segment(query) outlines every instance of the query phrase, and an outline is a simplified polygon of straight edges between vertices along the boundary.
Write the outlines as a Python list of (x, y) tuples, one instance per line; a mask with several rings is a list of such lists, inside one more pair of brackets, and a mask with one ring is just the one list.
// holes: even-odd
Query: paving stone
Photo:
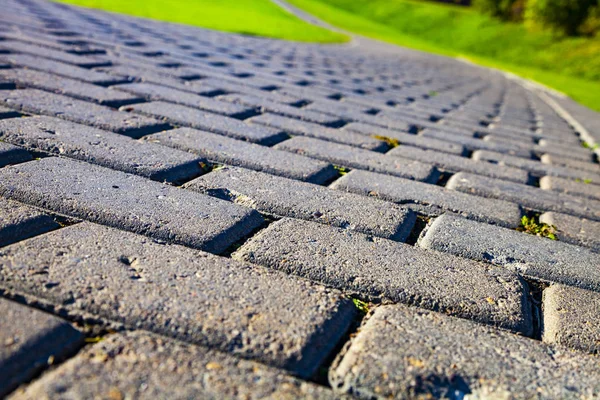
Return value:
[[(0, 141), (0, 167), (3, 167), (7, 165), (16, 164), (29, 161), (33, 159), (32, 157), (25, 149)], [(0, 120), (0, 125), (4, 122)]]
[(591, 179), (600, 182), (600, 175), (586, 171), (554, 165), (545, 164), (536, 160), (527, 159), (488, 151), (477, 151), (473, 153), (473, 159), (478, 160), (487, 161), (496, 164), (509, 166), (523, 169), (528, 171), (533, 175), (541, 177), (545, 175), (576, 179)]
[[(540, 179), (540, 188), (547, 190), (551, 190), (556, 192), (568, 194), (576, 196), (580, 196), (596, 200), (600, 200), (600, 186), (593, 182), (587, 180), (575, 179), (567, 179), (550, 176), (545, 176)], [(600, 184), (599, 180), (598, 184)]]
[(523, 283), (514, 275), (505, 270), (435, 252), (426, 250), (344, 229), (328, 227), (304, 221), (284, 219), (271, 225), (252, 238), (233, 254), (234, 258), (255, 263), (320, 282), (332, 287), (355, 293), (370, 300), (388, 299), (394, 302), (406, 303), (502, 327), (526, 334), (531, 332), (530, 310)]
[(600, 202), (566, 194), (554, 192), (531, 186), (489, 178), (461, 172), (452, 176), (446, 186), (447, 188), (484, 197), (504, 200), (516, 203), (526, 208), (541, 211), (554, 211), (594, 220), (600, 220)]
[(235, 138), (266, 145), (271, 145), (287, 138), (286, 134), (278, 130), (265, 127), (260, 127), (232, 118), (224, 116), (200, 111), (196, 109), (185, 106), (157, 101), (153, 102), (138, 104), (127, 106), (122, 109), (140, 114), (158, 118), (168, 121), (173, 124), (195, 128)]
[(54, 221), (51, 217), (31, 207), (12, 201), (0, 198), (0, 247), (1, 247), (59, 228), (59, 224)]
[[(13, 118), (19, 117), (22, 115), (16, 111), (0, 106), (0, 119)], [(0, 71), (0, 75), (1, 73), (3, 71)]]
[(0, 195), (12, 199), (51, 210), (57, 213), (95, 222), (146, 235), (158, 240), (164, 240), (217, 253), (221, 252), (262, 224), (263, 220), (257, 212), (231, 203), (110, 169), (67, 159), (52, 157), (37, 161), (4, 168), (0, 170)]
[(448, 154), (431, 150), (425, 150), (410, 146), (401, 145), (389, 151), (386, 155), (419, 161), (424, 163), (433, 165), (441, 170), (451, 172), (459, 172), (463, 171), (493, 178), (506, 180), (521, 183), (527, 183), (529, 179), (528, 172), (519, 169), (503, 166), (494, 165), (484, 162), (474, 160), (456, 155)]
[(23, 118), (0, 121), (0, 140), (20, 145), (28, 149), (68, 157), (160, 181), (176, 182), (191, 179), (200, 175), (203, 171), (200, 165), (204, 159), (185, 152), (150, 143), (137, 141), (124, 136), (94, 128), (50, 117), (39, 117)]
[(310, 377), (344, 334), (354, 315), (354, 306), (337, 291), (329, 290), (305, 280), (294, 279), (284, 274), (175, 245), (160, 244), (145, 237), (89, 223), (81, 223), (2, 249), (0, 257), (3, 267), (0, 273), (0, 285), (9, 290), (36, 296), (75, 316), (85, 313), (133, 329), (142, 329), (260, 361), (289, 371), (304, 378)]
[(377, 151), (384, 151), (388, 149), (388, 145), (383, 141), (379, 140), (360, 134), (349, 132), (344, 132), (336, 129), (324, 127), (320, 125), (308, 122), (267, 113), (246, 120), (253, 124), (266, 126), (274, 129), (278, 129), (292, 135), (298, 135), (316, 138), (333, 142), (345, 144), (370, 150)]
[(521, 211), (516, 204), (500, 200), (488, 199), (454, 191), (438, 186), (397, 177), (358, 170), (354, 170), (334, 182), (331, 187), (340, 190), (378, 198), (387, 201), (393, 202), (426, 214), (436, 216), (446, 212), (452, 212), (470, 219), (503, 226), (515, 228), (520, 225)]
[(185, 187), (256, 209), (261, 212), (272, 215), (291, 217), (354, 230), (381, 237), (402, 241), (408, 237), (415, 221), (415, 215), (409, 210), (377, 200), (338, 191), (324, 187), (239, 168), (224, 167), (188, 183)]
[(600, 353), (600, 294), (577, 288), (556, 284), (546, 288), (543, 292), (543, 342), (561, 345), (595, 354)]
[(54, 60), (86, 68), (90, 68), (104, 66), (112, 64), (108, 60), (98, 57), (86, 55), (76, 55), (68, 53), (55, 49), (49, 49), (49, 48), (33, 44), (9, 40), (5, 40), (0, 43), (0, 49), (6, 49), (12, 52), (19, 53), (29, 53), (29, 54)]
[(562, 241), (591, 248), (600, 252), (600, 222), (594, 221), (553, 212), (548, 212), (543, 214), (539, 217), (540, 222), (555, 226), (557, 238)]
[(46, 72), (70, 78), (105, 86), (112, 84), (122, 83), (128, 81), (125, 78), (108, 74), (103, 72), (91, 70), (56, 61), (49, 60), (41, 57), (23, 54), (11, 54), (7, 55), (0, 55), (0, 59), (13, 65)]
[(563, 166), (575, 169), (579, 169), (597, 174), (600, 174), (600, 164), (591, 162), (586, 162), (577, 160), (573, 160), (572, 158), (562, 156), (558, 156), (550, 154), (544, 154), (541, 158), (542, 163), (549, 164), (554, 164)]
[(331, 142), (324, 141), (307, 137), (302, 137), (298, 136), (275, 145), (275, 148), (284, 150), (329, 162), (333, 164), (350, 168), (363, 169), (426, 182), (435, 182), (439, 177), (439, 172), (433, 167), (420, 162), (392, 157), (368, 150)]
[(167, 87), (149, 83), (130, 83), (116, 86), (114, 88), (141, 96), (154, 101), (162, 100), (224, 115), (234, 117), (254, 114), (253, 110), (247, 107), (222, 101)]
[(83, 342), (83, 335), (69, 324), (54, 316), (20, 304), (0, 298), (0, 315), (2, 315), (2, 325), (0, 329), (0, 374), (0, 396), (5, 396), (19, 385), (34, 377), (39, 371), (68, 356), (79, 348)]
[(237, 166), (267, 173), (318, 184), (324, 183), (337, 177), (337, 172), (330, 164), (305, 157), (243, 141), (233, 139), (203, 131), (187, 128), (174, 129), (147, 136), (145, 140), (198, 154), (212, 162), (220, 163), (232, 166)]
[(155, 335), (138, 331), (108, 337), (42, 377), (27, 387), (16, 392), (11, 399), (37, 399), (45, 397), (92, 398), (101, 394), (118, 398), (154, 399), (161, 398), (182, 399), (199, 398), (212, 400), (242, 398), (250, 400), (267, 399), (331, 399), (335, 397), (330, 389), (292, 377), (281, 371), (252, 361), (242, 360), (222, 353)]
[(117, 111), (109, 108), (64, 96), (35, 89), (23, 89), (4, 92), (0, 91), (0, 102), (24, 112), (42, 114), (92, 126), (133, 137), (137, 137), (166, 129), (170, 126), (158, 120)]
[(94, 102), (111, 107), (117, 107), (128, 104), (143, 101), (143, 99), (120, 91), (110, 89), (68, 78), (58, 76), (41, 71), (19, 68), (11, 69), (0, 71), (0, 79), (4, 79), (15, 83), (20, 87), (28, 87), (40, 89), (65, 95), (83, 100)]
[(362, 327), (342, 356), (337, 358), (329, 373), (329, 380), (336, 391), (364, 398), (506, 398), (512, 399), (593, 398), (600, 394), (600, 367), (596, 358), (564, 349), (555, 349), (534, 340), (468, 321), (435, 313), (402, 306), (383, 306), (378, 308)]
[(421, 136), (443, 140), (459, 144), (472, 151), (479, 150), (486, 150), (493, 151), (505, 154), (514, 155), (521, 157), (529, 158), (531, 155), (531, 151), (511, 144), (498, 143), (481, 140), (482, 139), (471, 138), (437, 130), (428, 129), (419, 133)]
[(445, 252), (470, 259), (487, 262), (508, 268), (526, 276), (544, 281), (560, 283), (596, 291), (600, 291), (600, 271), (597, 267), (600, 262), (600, 255), (585, 248), (500, 227), (481, 223), (448, 215), (444, 215), (435, 219), (419, 240), (419, 245), (424, 248)]
[(561, 158), (567, 158), (575, 161), (576, 160), (580, 162), (586, 162), (590, 163), (594, 161), (594, 156), (593, 152), (588, 149), (582, 147), (566, 146), (563, 144), (547, 144), (543, 146), (537, 145), (532, 148), (533, 153), (541, 157), (545, 154), (549, 154)]
[(431, 138), (427, 138), (417, 135), (383, 128), (363, 123), (351, 123), (346, 125), (341, 129), (344, 131), (359, 132), (371, 136), (378, 136), (382, 138), (387, 138), (398, 141), (401, 145), (409, 145), (421, 148), (435, 150), (446, 153), (460, 155), (464, 155), (465, 151), (464, 147), (459, 144)]

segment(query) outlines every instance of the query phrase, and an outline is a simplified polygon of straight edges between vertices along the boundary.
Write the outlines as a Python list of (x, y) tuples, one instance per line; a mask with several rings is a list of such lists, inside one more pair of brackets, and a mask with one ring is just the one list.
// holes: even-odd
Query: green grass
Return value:
[(293, 4), (334, 25), (355, 33), (419, 50), (455, 57), (461, 57), (482, 65), (506, 70), (566, 93), (575, 100), (600, 111), (600, 38), (558, 38), (547, 32), (529, 31), (521, 24), (502, 22), (480, 14), (471, 8), (415, 0), (288, 0)]
[(268, 0), (109, 0), (59, 0), (61, 2), (160, 20), (197, 26), (218, 30), (299, 41), (328, 43), (347, 41), (346, 36), (307, 23), (297, 18)]

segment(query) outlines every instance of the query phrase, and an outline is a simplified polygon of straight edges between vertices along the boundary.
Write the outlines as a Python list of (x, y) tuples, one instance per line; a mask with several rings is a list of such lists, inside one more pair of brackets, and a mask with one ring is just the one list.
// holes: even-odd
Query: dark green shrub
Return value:
[(582, 25), (588, 17), (591, 8), (598, 5), (598, 0), (528, 0), (526, 6), (525, 17), (529, 25), (534, 25), (548, 28), (556, 32), (568, 35), (576, 35)]
[(590, 36), (594, 36), (600, 33), (600, 5), (595, 6), (590, 9), (588, 17), (579, 29), (579, 32), (583, 35)]
[(522, 7), (525, 0), (473, 0), (473, 5), (482, 12), (486, 14), (506, 20), (516, 20), (520, 19)]

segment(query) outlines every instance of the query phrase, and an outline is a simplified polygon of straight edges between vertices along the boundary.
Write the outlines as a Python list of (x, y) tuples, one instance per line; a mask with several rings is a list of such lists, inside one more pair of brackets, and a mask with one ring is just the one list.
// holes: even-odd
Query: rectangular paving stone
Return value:
[(454, 191), (438, 186), (397, 177), (358, 170), (353, 170), (334, 182), (330, 187), (335, 189), (359, 194), (365, 196), (369, 196), (396, 203), (426, 214), (436, 216), (446, 212), (452, 212), (467, 218), (483, 222), (514, 228), (520, 225), (521, 210), (516, 204), (500, 200), (488, 199)]
[(577, 288), (556, 284), (543, 290), (543, 342), (565, 346), (593, 354), (600, 354), (600, 294)]
[(20, 201), (62, 214), (146, 235), (155, 239), (168, 241), (216, 253), (220, 253), (263, 223), (261, 216), (255, 211), (224, 201), (150, 180), (134, 175), (72, 160), (50, 157), (41, 160), (0, 169), (0, 196)]
[(343, 335), (354, 317), (355, 309), (351, 302), (336, 291), (274, 271), (175, 245), (162, 244), (142, 236), (90, 223), (81, 223), (2, 249), (0, 258), (3, 268), (0, 272), (0, 285), (10, 291), (16, 291), (41, 298), (73, 317), (86, 314), (129, 329), (142, 329), (263, 362), (289, 371), (304, 378), (310, 377)]
[(264, 145), (270, 145), (278, 142), (288, 137), (286, 134), (278, 130), (252, 125), (240, 120), (224, 116), (200, 111), (190, 107), (158, 101), (145, 103), (127, 106), (121, 109), (136, 113), (165, 120), (175, 125), (185, 126), (215, 133)]
[(517, 276), (505, 270), (431, 251), (425, 250), (341, 228), (335, 228), (298, 220), (282, 219), (257, 234), (232, 255), (236, 259), (247, 261), (310, 279), (357, 295), (371, 301), (390, 300), (394, 302), (406, 303), (502, 327), (527, 334), (531, 331), (530, 308), (525, 294), (524, 285)]
[(27, 87), (39, 89), (65, 95), (79, 99), (93, 102), (112, 107), (117, 107), (128, 104), (143, 101), (143, 99), (120, 91), (109, 89), (96, 85), (35, 70), (20, 68), (13, 68), (6, 70), (0, 70), (0, 79), (4, 79), (15, 83), (19, 87)]
[(410, 159), (433, 165), (437, 168), (443, 171), (453, 172), (459, 172), (463, 171), (493, 178), (506, 180), (521, 183), (527, 183), (529, 179), (529, 175), (526, 171), (519, 169), (505, 166), (493, 165), (482, 161), (478, 161), (456, 155), (448, 154), (431, 150), (425, 150), (410, 146), (400, 145), (385, 154), (389, 156)]
[(340, 143), (375, 151), (384, 151), (388, 149), (388, 145), (383, 141), (360, 134), (349, 132), (344, 132), (337, 129), (329, 128), (316, 124), (308, 122), (267, 113), (249, 119), (246, 121), (253, 124), (266, 126), (274, 129), (278, 129), (292, 135), (298, 135), (316, 138), (333, 142)]
[(432, 166), (412, 160), (407, 160), (388, 156), (375, 152), (342, 144), (324, 141), (307, 137), (296, 136), (275, 146), (275, 148), (284, 150), (329, 162), (333, 164), (350, 168), (362, 169), (426, 182), (435, 182), (439, 177), (439, 172)]
[(0, 297), (0, 315), (2, 315), (2, 324), (0, 328), (0, 370), (0, 396), (6, 396), (19, 385), (34, 377), (41, 370), (69, 356), (83, 345), (83, 335), (68, 323), (50, 314), (4, 299)]
[(32, 207), (27, 206), (20, 203), (0, 198), (0, 247), (8, 245), (30, 237), (42, 234), (60, 227), (51, 217)]
[(239, 168), (224, 167), (188, 183), (184, 187), (250, 207), (267, 214), (301, 219), (358, 231), (368, 234), (400, 241), (404, 241), (410, 233), (415, 221), (415, 215), (409, 210), (374, 199), (337, 191), (329, 188)]
[(560, 283), (596, 291), (600, 291), (600, 271), (597, 267), (600, 263), (600, 255), (581, 247), (496, 226), (480, 223), (449, 215), (442, 215), (434, 220), (419, 241), (419, 245), (424, 248), (445, 252), (473, 260), (484, 261), (511, 269), (525, 276), (544, 281)]
[(484, 177), (461, 172), (451, 177), (446, 186), (447, 188), (484, 197), (510, 201), (530, 209), (541, 211), (554, 211), (595, 220), (600, 220), (600, 202), (566, 194), (558, 193), (527, 185)]
[(140, 331), (111, 335), (94, 345), (14, 394), (13, 399), (38, 399), (44, 397), (92, 398), (100, 393), (108, 394), (116, 398), (156, 399), (161, 398), (179, 398), (225, 399), (242, 398), (250, 400), (271, 399), (297, 399), (328, 400), (334, 397), (331, 389), (295, 378), (278, 369), (255, 362), (236, 358), (216, 351)]
[(575, 179), (591, 179), (600, 183), (600, 175), (586, 171), (563, 167), (564, 166), (545, 164), (539, 161), (535, 160), (512, 156), (495, 152), (487, 151), (475, 151), (472, 156), (475, 160), (487, 161), (493, 164), (504, 165), (523, 169), (529, 171), (532, 175), (540, 177), (545, 176), (552, 176)]
[(535, 145), (532, 150), (537, 155), (541, 157), (545, 154), (553, 155), (557, 157), (566, 158), (583, 162), (594, 162), (594, 156), (593, 152), (580, 146), (567, 145), (561, 144), (547, 144), (545, 145)]
[(232, 94), (219, 96), (218, 99), (236, 104), (240, 104), (260, 110), (262, 113), (269, 112), (275, 114), (325, 125), (335, 125), (342, 122), (340, 118), (317, 112), (291, 106), (286, 104), (282, 104), (275, 101), (248, 95)]
[(195, 153), (213, 162), (246, 168), (267, 173), (318, 184), (324, 183), (337, 177), (337, 172), (330, 164), (294, 154), (242, 141), (203, 131), (187, 128), (180, 128), (173, 130), (166, 131), (144, 137), (147, 141)]
[(352, 340), (350, 345), (334, 362), (329, 373), (330, 384), (339, 394), (349, 394), (361, 398), (480, 398), (541, 399), (594, 398), (600, 394), (600, 366), (595, 357), (564, 349), (556, 349), (534, 340), (472, 322), (436, 313), (399, 305), (378, 307)]
[(46, 47), (33, 44), (9, 40), (0, 41), (0, 50), (4, 49), (8, 50), (12, 53), (27, 53), (36, 56), (50, 59), (74, 65), (85, 68), (92, 68), (110, 65), (112, 63), (104, 58), (87, 55), (76, 55), (55, 49), (51, 49)]
[(203, 170), (200, 165), (205, 159), (185, 152), (146, 142), (137, 141), (121, 135), (51, 117), (41, 116), (0, 121), (0, 140), (20, 145), (28, 149), (67, 157), (142, 176), (159, 181), (177, 182), (194, 178), (202, 174)]
[(341, 129), (344, 131), (359, 132), (374, 137), (387, 138), (398, 141), (402, 145), (408, 145), (426, 149), (431, 149), (446, 153), (460, 155), (464, 155), (465, 151), (464, 147), (459, 144), (431, 138), (427, 138), (414, 134), (387, 129), (363, 123), (351, 123), (346, 125)]
[(521, 157), (530, 158), (531, 156), (531, 151), (511, 144), (490, 142), (475, 138), (471, 138), (437, 130), (427, 129), (419, 133), (419, 135), (460, 144), (466, 148), (473, 151), (478, 150), (486, 150), (493, 151), (505, 154), (514, 155)]
[(248, 115), (253, 115), (256, 113), (250, 108), (245, 106), (234, 104), (203, 96), (155, 84), (141, 82), (143, 83), (131, 83), (114, 86), (114, 88), (140, 96), (152, 101), (164, 101), (184, 105), (202, 110), (233, 117), (242, 117)]
[[(4, 107), (0, 106), (0, 119), (13, 118), (19, 117), (22, 115), (21, 114), (14, 110)], [(0, 73), (2, 72), (0, 69)]]
[(547, 164), (555, 165), (559, 165), (575, 169), (579, 169), (597, 174), (600, 174), (600, 164), (592, 162), (587, 162), (573, 159), (568, 157), (552, 155), (553, 154), (544, 154), (541, 158), (541, 162)]
[(0, 102), (24, 112), (47, 115), (83, 124), (133, 137), (137, 137), (170, 128), (168, 124), (155, 119), (114, 110), (110, 108), (56, 94), (35, 89), (24, 89), (22, 90), (0, 91)]
[(9, 54), (7, 55), (0, 55), (0, 60), (7, 62), (15, 66), (25, 67), (58, 75), (104, 86), (112, 84), (122, 83), (128, 80), (120, 76), (111, 75), (103, 72), (91, 70), (60, 62), (51, 60), (41, 57), (24, 54)]
[(583, 246), (588, 247), (600, 252), (600, 222), (580, 218), (554, 212), (548, 212), (543, 214), (539, 218), (540, 222), (555, 226), (556, 228), (556, 237), (561, 241)]
[[(24, 149), (10, 144), (0, 140), (0, 167), (3, 167), (7, 165), (16, 164), (29, 161), (33, 159), (31, 155)], [(0, 124), (1, 123), (5, 122), (0, 120)]]
[(567, 179), (550, 176), (545, 176), (540, 179), (540, 188), (547, 190), (551, 190), (555, 192), (562, 193), (589, 198), (589, 199), (600, 200), (600, 180), (597, 184), (591, 181), (578, 179)]

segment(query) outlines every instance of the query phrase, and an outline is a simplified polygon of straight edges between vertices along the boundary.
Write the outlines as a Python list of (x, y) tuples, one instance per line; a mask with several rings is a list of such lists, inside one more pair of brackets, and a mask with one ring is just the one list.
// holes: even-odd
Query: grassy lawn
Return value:
[(346, 36), (311, 25), (297, 18), (268, 0), (110, 0), (60, 0), (61, 2), (154, 19), (197, 26), (218, 30), (307, 42), (342, 42), (347, 40)]
[(529, 32), (520, 24), (504, 23), (480, 14), (470, 8), (413, 0), (288, 0), (293, 4), (334, 25), (359, 34), (416, 49), (445, 55), (465, 58), (479, 64), (509, 71), (541, 83), (565, 93), (583, 104), (600, 111), (600, 38), (557, 38), (545, 32)]

